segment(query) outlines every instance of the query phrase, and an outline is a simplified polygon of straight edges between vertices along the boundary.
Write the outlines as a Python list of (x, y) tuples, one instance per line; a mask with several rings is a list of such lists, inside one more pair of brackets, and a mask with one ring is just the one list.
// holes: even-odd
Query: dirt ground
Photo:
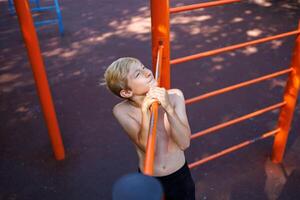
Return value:
[[(72, 199), (99, 200), (111, 199), (111, 190), (115, 181), (123, 175), (137, 171), (137, 158), (133, 145), (112, 115), (112, 107), (121, 100), (102, 87), (98, 83), (108, 65), (118, 57), (131, 56), (140, 59), (146, 66), (151, 67), (150, 1), (134, 0), (119, 1), (95, 0), (60, 0), (65, 34), (63, 38), (59, 36), (57, 24), (38, 29), (38, 35), (66, 151), (66, 159), (58, 162), (54, 159), (28, 59), (16, 16), (9, 14), (7, 0), (0, 0), (0, 155), (0, 200), (48, 200)], [(274, 164), (269, 160), (272, 149), (272, 138), (257, 142), (243, 149), (193, 169), (192, 174), (196, 184), (196, 199), (237, 200), (269, 199), (292, 200), (300, 199), (300, 106), (298, 101), (290, 133), (283, 163), (279, 165)], [(296, 0), (279, 1), (255, 0), (171, 15), (171, 58), (176, 58), (290, 31), (296, 30), (300, 14), (300, 2)], [(295, 36), (274, 41), (172, 66), (171, 79), (172, 88), (178, 88), (183, 91), (186, 99), (234, 84), (288, 68), (290, 63), (295, 40)], [(187, 106), (187, 112), (191, 128), (194, 133), (265, 107), (281, 102), (287, 75), (279, 77), (198, 102)], [(274, 129), (278, 119), (278, 110), (275, 110), (192, 141), (191, 146), (185, 153), (189, 163)], [(171, 7), (201, 2), (194, 0), (170, 0)], [(55, 13), (34, 13), (35, 20), (43, 18), (55, 17)], [(43, 5), (49, 4), (53, 1), (41, 1)]]

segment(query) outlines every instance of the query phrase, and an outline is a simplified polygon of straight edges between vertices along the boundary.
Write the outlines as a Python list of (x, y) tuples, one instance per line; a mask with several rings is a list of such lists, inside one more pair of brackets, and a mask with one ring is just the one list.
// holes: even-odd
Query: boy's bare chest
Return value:
[[(158, 137), (160, 134), (161, 133), (166, 133), (168, 134), (170, 129), (170, 125), (167, 116), (167, 114), (162, 107), (159, 107), (158, 112), (157, 129)], [(142, 123), (142, 113), (140, 109), (136, 109), (131, 112), (131, 117), (135, 119), (136, 123), (137, 121), (140, 126)]]

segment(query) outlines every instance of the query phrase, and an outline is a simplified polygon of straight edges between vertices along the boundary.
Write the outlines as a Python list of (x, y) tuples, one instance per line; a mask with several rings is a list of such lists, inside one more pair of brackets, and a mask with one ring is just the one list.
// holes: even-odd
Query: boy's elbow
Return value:
[(189, 139), (180, 145), (180, 149), (184, 151), (185, 150), (188, 148), (189, 148), (190, 144), (190, 137)]
[(146, 153), (146, 151), (147, 141), (143, 141), (145, 140), (141, 139), (140, 134), (137, 139), (137, 142), (136, 143), (141, 151), (144, 153)]
[(189, 128), (189, 130), (185, 140), (184, 141), (181, 145), (181, 147), (180, 145), (181, 150), (186, 150), (188, 147), (189, 149), (191, 137), (191, 132)]

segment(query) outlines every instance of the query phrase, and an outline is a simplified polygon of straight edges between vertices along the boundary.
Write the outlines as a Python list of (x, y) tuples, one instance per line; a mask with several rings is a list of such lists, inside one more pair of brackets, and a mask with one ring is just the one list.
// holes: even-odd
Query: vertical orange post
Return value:
[[(298, 34), (296, 40), (295, 48), (294, 49), (290, 68), (291, 67), (293, 70), (289, 75), (284, 94), (284, 100), (286, 103), (286, 105), (282, 107), (279, 117), (278, 126), (280, 130), (276, 135), (274, 140), (272, 156), (272, 161), (275, 163), (279, 163), (282, 161), (287, 141), (288, 135), (293, 117), (294, 112), (297, 101), (297, 99), (300, 83), (300, 34)], [(297, 28), (300, 30), (300, 20)]]
[(153, 71), (155, 74), (156, 58), (158, 49), (160, 44), (164, 45), (163, 51), (162, 64), (161, 79), (161, 83), (160, 87), (165, 87), (163, 88), (169, 89), (170, 87), (170, 38), (169, 9), (169, 0), (151, 0), (151, 21), (152, 43), (152, 61)]
[(24, 41), (26, 46), (29, 59), (32, 69), (34, 77), (36, 84), (37, 92), (39, 96), (40, 101), (47, 126), (54, 153), (57, 160), (61, 160), (65, 158), (65, 153), (61, 136), (58, 124), (50, 90), (44, 66), (43, 60), (41, 55), (40, 50), (39, 44), (32, 17), (30, 12), (30, 8), (27, 0), (14, 0), (14, 3), (18, 17), (19, 23), (23, 36)]

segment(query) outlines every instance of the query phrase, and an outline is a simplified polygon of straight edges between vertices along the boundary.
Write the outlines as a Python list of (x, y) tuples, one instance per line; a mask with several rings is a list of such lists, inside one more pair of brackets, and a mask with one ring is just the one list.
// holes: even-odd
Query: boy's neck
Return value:
[(128, 102), (132, 105), (136, 107), (141, 108), (142, 106), (143, 100), (144, 102), (145, 95), (140, 95), (142, 96), (135, 96), (129, 99), (128, 98)]

